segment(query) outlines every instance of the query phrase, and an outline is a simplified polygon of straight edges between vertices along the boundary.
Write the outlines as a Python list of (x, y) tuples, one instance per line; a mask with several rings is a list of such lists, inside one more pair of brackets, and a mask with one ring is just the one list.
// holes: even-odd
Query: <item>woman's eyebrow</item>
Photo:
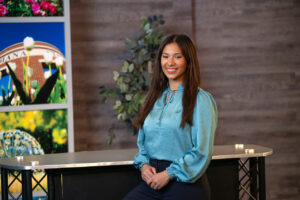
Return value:
[[(170, 54), (175, 54), (173, 55), (180, 54), (181, 55), (183, 53), (177, 52), (176, 53), (172, 53)], [(161, 53), (164, 54), (169, 55), (170, 53), (164, 53), (165, 52)]]

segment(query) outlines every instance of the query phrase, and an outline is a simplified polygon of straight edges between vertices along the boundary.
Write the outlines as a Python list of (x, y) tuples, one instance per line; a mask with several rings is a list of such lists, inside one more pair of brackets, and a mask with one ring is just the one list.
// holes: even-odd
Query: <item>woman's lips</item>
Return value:
[(170, 74), (176, 73), (176, 70), (178, 69), (174, 68), (167, 68), (166, 71)]

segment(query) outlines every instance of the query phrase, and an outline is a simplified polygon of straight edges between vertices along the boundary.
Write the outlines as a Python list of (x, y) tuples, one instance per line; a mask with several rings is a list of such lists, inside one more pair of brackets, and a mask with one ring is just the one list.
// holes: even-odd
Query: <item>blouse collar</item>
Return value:
[(168, 91), (183, 91), (184, 89), (182, 82), (178, 87), (177, 90), (171, 90), (169, 86), (169, 83), (167, 83), (167, 87)]

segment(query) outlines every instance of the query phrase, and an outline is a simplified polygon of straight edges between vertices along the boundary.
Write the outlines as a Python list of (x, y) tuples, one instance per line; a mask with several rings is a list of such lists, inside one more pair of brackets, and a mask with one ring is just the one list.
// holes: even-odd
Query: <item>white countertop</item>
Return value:
[[(8, 169), (23, 170), (46, 169), (72, 168), (87, 167), (105, 166), (128, 165), (132, 165), (134, 156), (138, 151), (138, 149), (122, 149), (120, 150), (112, 150), (90, 151), (67, 153), (50, 154), (30, 156), (24, 156), (23, 159), (18, 160), (16, 157), (12, 158), (4, 158), (0, 159), (0, 166)], [(215, 145), (213, 151), (213, 160), (224, 159), (241, 158), (258, 157), (265, 157), (273, 153), (273, 149), (257, 145), (252, 145), (244, 145), (244, 149), (236, 149), (234, 145)], [(245, 149), (252, 149), (255, 151), (252, 153), (245, 153)], [(36, 165), (32, 165), (32, 161), (37, 161)]]

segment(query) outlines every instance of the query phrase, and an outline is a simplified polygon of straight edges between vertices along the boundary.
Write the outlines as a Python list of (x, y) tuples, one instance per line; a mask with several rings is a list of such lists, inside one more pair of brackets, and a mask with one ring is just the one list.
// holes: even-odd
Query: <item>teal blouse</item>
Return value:
[[(167, 88), (156, 102), (152, 110), (146, 118), (143, 125), (139, 131), (137, 143), (139, 151), (135, 157), (134, 162), (135, 167), (140, 169), (144, 164), (149, 163), (149, 159), (167, 160), (173, 163), (166, 169), (171, 179), (175, 179), (179, 182), (188, 182), (193, 183), (204, 174), (211, 160), (214, 140), (214, 135), (217, 125), (217, 108), (213, 97), (207, 92), (201, 89), (199, 89), (193, 115), (193, 125), (191, 126), (186, 123), (184, 128), (180, 128), (180, 125), (182, 113), (182, 100), (184, 87), (180, 84), (176, 92), (175, 92)], [(165, 106), (165, 99), (168, 99)]]

